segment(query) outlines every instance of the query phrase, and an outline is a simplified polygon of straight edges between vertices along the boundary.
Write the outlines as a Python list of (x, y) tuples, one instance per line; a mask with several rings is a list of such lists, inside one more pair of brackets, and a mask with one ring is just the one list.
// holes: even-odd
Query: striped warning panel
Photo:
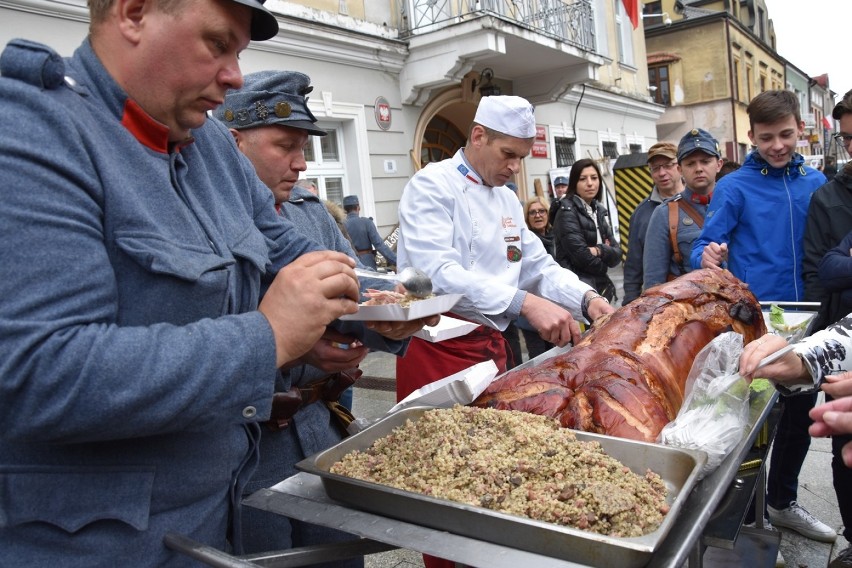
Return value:
[(635, 166), (619, 168), (617, 163), (614, 172), (614, 180), (619, 226), (620, 245), (626, 258), (628, 248), (628, 238), (630, 227), (630, 218), (637, 206), (652, 192), (653, 182), (648, 169), (644, 164)]

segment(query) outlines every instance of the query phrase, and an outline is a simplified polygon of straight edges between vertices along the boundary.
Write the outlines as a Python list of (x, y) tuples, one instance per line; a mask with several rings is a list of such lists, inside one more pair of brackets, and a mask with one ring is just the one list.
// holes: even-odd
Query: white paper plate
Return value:
[(361, 305), (356, 313), (342, 316), (338, 319), (344, 320), (367, 321), (409, 321), (447, 312), (462, 298), (463, 294), (447, 294), (413, 302), (407, 307), (402, 307), (398, 304), (380, 305), (375, 306), (369, 305)]

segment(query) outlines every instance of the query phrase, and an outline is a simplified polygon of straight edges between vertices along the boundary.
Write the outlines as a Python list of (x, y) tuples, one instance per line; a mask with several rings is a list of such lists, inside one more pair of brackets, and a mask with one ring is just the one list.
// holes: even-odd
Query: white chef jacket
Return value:
[(485, 185), (464, 159), (462, 149), (452, 158), (429, 164), (413, 176), (404, 189), (399, 208), (400, 236), (398, 243), (398, 267), (416, 266), (430, 276), (436, 294), (460, 293), (465, 296), (452, 312), (502, 331), (519, 315), (508, 312), (513, 299), (521, 289), (560, 304), (577, 319), (582, 321), (581, 306), (582, 298), (591, 288), (570, 271), (559, 266), (544, 248), (540, 240), (525, 224), (522, 206), (514, 192), (504, 186), (492, 187)]

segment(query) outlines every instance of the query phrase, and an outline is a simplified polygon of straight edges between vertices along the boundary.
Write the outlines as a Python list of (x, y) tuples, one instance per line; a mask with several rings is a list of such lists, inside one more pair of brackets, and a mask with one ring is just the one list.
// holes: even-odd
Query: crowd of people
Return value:
[[(90, 34), (68, 60), (41, 44), (15, 39), (0, 57), (0, 182), (5, 198), (0, 214), (0, 256), (6, 269), (0, 283), (0, 478), (3, 488), (0, 540), (3, 562), (12, 565), (118, 565), (182, 566), (191, 560), (167, 549), (162, 538), (174, 530), (223, 552), (254, 553), (354, 539), (353, 535), (240, 506), (241, 499), (294, 473), (296, 462), (342, 440), (351, 412), (346, 398), (369, 351), (378, 350), (397, 355), (397, 397), (490, 358), (502, 372), (520, 359), (507, 348), (504, 331), (520, 328), (530, 357), (578, 340), (584, 326), (613, 311), (619, 293), (608, 272), (623, 260), (605, 203), (603, 177), (595, 160), (580, 160), (554, 182), (554, 200), (539, 195), (521, 204), (514, 183), (537, 135), (534, 107), (520, 96), (482, 97), (463, 147), (450, 158), (419, 170), (405, 185), (399, 207), (400, 235), (396, 252), (383, 242), (372, 219), (361, 217), (358, 196), (348, 195), (340, 208), (322, 201), (306, 174), (305, 146), (312, 136), (325, 136), (307, 105), (311, 78), (297, 71), (265, 71), (242, 77), (237, 59), (250, 42), (277, 35), (278, 22), (259, 0), (92, 0)], [(699, 126), (685, 133), (678, 146), (662, 141), (647, 151), (653, 190), (631, 218), (622, 303), (628, 303), (650, 287), (699, 267), (730, 269), (763, 300), (821, 302), (819, 331), (764, 371), (788, 394), (769, 472), (768, 513), (771, 522), (829, 542), (837, 535), (796, 503), (798, 475), (811, 435), (834, 435), (834, 479), (844, 524), (852, 524), (852, 371), (846, 356), (852, 322), (852, 203), (848, 197), (852, 172), (844, 169), (831, 180), (805, 165), (794, 149), (802, 124), (795, 96), (768, 90), (749, 104), (750, 136), (757, 149), (716, 183), (725, 168), (717, 140)], [(463, 294), (451, 315), (478, 325), (465, 336), (435, 343), (412, 336), (440, 316), (400, 322), (342, 321), (342, 316), (356, 312), (367, 288), (401, 290), (383, 279), (356, 276), (354, 268), (377, 270), (378, 255), (399, 268), (415, 266), (430, 276), (435, 294)], [(749, 377), (759, 359), (785, 345), (771, 336), (746, 345), (740, 368)], [(852, 132), (852, 92), (833, 111), (844, 132)], [(814, 408), (817, 387), (835, 400)], [(452, 563), (427, 556), (429, 568)], [(360, 558), (327, 565), (361, 566)], [(782, 222), (763, 224), (769, 213)]]

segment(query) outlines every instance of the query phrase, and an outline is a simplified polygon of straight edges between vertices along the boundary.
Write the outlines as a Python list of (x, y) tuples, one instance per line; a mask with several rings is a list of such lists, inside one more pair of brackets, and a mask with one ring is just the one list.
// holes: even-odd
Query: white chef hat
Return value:
[(488, 96), (481, 99), (474, 119), (476, 123), (507, 135), (518, 138), (533, 138), (536, 134), (534, 108), (526, 99), (516, 96)]

